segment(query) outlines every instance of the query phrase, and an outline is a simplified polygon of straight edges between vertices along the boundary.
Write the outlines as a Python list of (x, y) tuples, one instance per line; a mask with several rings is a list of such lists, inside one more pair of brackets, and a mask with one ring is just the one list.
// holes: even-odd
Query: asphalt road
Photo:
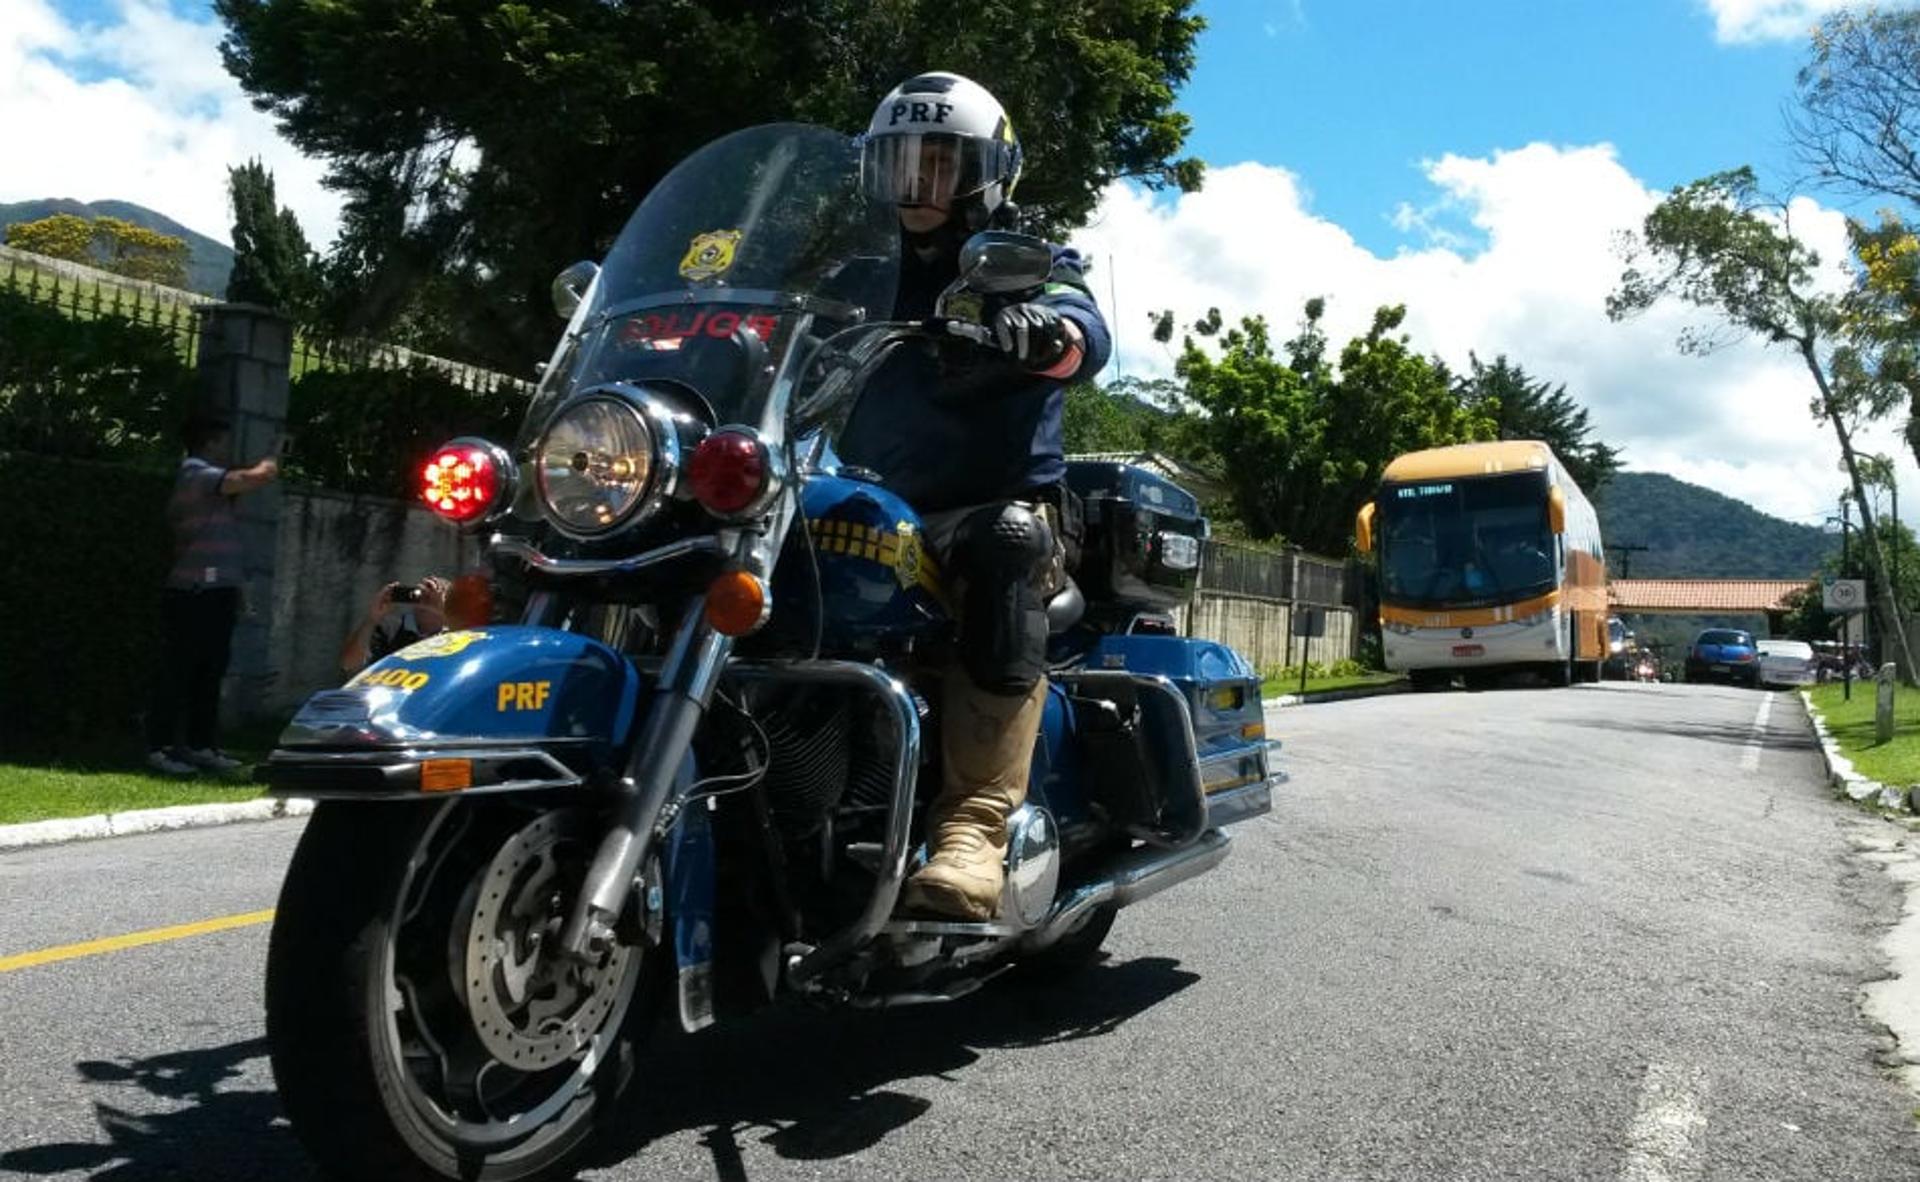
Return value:
[[(1406, 696), (1292, 709), (1272, 715), (1296, 780), (1274, 815), (1243, 826), (1223, 868), (1122, 915), (1105, 962), (1068, 989), (997, 986), (950, 1006), (873, 1015), (777, 1011), (695, 1037), (664, 1039), (631, 1112), (631, 1136), (587, 1171), (588, 1178), (744, 1178), (1903, 1179), (1920, 1177), (1914, 1098), (1874, 1061), (1885, 1036), (1858, 1014), (1859, 988), (1887, 971), (1875, 944), (1902, 902), (1882, 872), (1853, 853), (1855, 838), (1887, 829), (1828, 797), (1798, 700), (1755, 693), (1714, 687), (1613, 686)], [(255, 925), (0, 973), (0, 1176), (215, 1181), (312, 1177), (277, 1110), (261, 1037), (260, 982), (267, 928)], [(270, 907), (297, 821), (0, 854), (0, 955)]]

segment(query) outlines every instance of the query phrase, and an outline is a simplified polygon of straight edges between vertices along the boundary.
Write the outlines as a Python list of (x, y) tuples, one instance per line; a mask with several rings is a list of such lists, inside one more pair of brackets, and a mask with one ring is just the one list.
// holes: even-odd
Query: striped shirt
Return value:
[(219, 492), (226, 470), (198, 457), (190, 456), (182, 461), (166, 513), (175, 538), (175, 559), (165, 584), (170, 588), (237, 587), (241, 585), (242, 540), (232, 497)]

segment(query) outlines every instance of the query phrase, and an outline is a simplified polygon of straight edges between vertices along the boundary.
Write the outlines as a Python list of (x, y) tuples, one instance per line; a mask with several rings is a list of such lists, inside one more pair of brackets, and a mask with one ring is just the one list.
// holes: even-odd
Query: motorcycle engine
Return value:
[(892, 796), (891, 762), (880, 733), (887, 728), (873, 726), (855, 700), (839, 693), (804, 690), (789, 694), (755, 713), (767, 740), (769, 761), (764, 786), (779, 829), (790, 837), (808, 836), (817, 831), (830, 812), (844, 804), (862, 810), (888, 807)]

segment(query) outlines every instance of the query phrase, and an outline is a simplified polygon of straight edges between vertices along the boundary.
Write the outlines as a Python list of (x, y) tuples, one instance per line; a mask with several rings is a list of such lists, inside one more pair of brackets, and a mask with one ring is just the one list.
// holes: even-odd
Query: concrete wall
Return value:
[[(1259, 670), (1293, 664), (1300, 661), (1303, 641), (1292, 634), (1293, 605), (1284, 601), (1203, 590), (1198, 593), (1183, 622), (1189, 635), (1220, 641), (1238, 650)], [(1354, 655), (1354, 612), (1349, 608), (1327, 607), (1325, 636), (1303, 640), (1307, 658), (1328, 665)]]
[(247, 713), (285, 715), (314, 690), (338, 685), (344, 677), (337, 665), (338, 651), (381, 585), (388, 581), (416, 582), (427, 574), (456, 575), (473, 568), (479, 559), (479, 545), (423, 508), (384, 498), (345, 495), (320, 490), (287, 488), (279, 512), (268, 660), (273, 676), (260, 702), (248, 704)]

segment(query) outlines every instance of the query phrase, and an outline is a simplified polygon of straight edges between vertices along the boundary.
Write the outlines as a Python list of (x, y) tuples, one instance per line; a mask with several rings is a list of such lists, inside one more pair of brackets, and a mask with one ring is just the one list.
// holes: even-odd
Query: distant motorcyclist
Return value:
[[(838, 444), (843, 460), (871, 469), (922, 513), (959, 620), (961, 644), (942, 678), (943, 784), (929, 814), (929, 862), (905, 884), (902, 906), (973, 921), (993, 917), (1002, 893), (1007, 814), (1022, 803), (1045, 697), (1046, 603), (1063, 584), (1064, 384), (1090, 377), (1106, 363), (1111, 341), (1074, 251), (1054, 246), (1054, 271), (1042, 288), (979, 309), (999, 348), (989, 351), (964, 342), (899, 350), (870, 381)], [(957, 278), (960, 248), (973, 233), (1011, 220), (1010, 197), (1021, 171), (1021, 149), (1000, 103), (985, 88), (956, 74), (924, 73), (900, 84), (879, 103), (862, 142), (863, 185), (869, 197), (897, 205), (905, 250), (895, 320), (930, 317), (938, 296)]]

